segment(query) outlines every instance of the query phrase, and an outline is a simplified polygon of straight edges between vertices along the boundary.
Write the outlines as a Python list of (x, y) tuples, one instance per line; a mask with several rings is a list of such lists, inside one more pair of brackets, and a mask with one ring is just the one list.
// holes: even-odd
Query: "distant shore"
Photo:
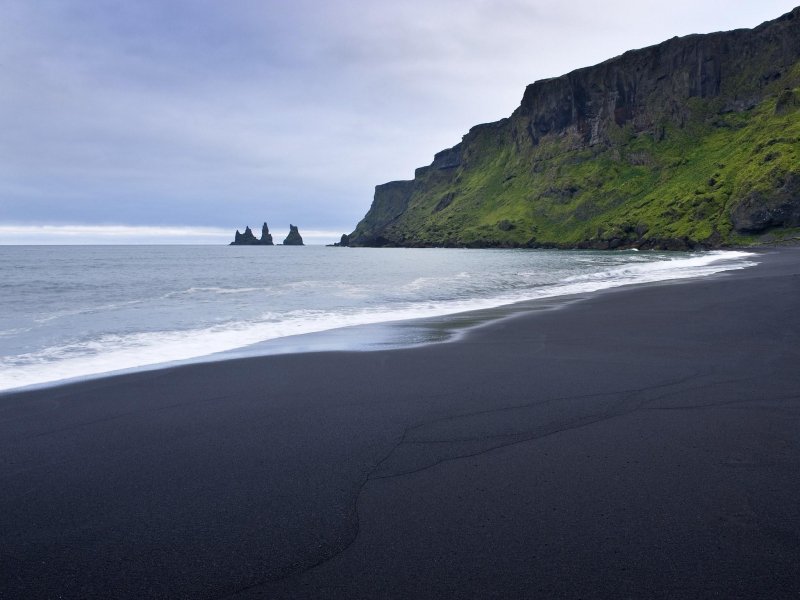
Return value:
[(524, 311), (471, 330), (454, 342), (372, 352), (324, 352), (247, 358), (121, 375), (0, 397), (0, 532), (0, 597), (129, 598), (276, 598), (785, 597), (800, 594), (800, 476), (800, 309), (800, 248), (760, 250), (758, 267), (680, 282), (617, 288), (550, 310)]

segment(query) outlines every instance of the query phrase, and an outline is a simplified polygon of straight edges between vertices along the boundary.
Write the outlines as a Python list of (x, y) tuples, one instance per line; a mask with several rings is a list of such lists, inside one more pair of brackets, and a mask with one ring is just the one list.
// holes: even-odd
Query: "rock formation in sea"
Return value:
[(325, 246), (332, 247), (345, 247), (349, 246), (349, 235), (343, 233), (339, 241), (329, 244)]
[(349, 237), (350, 246), (419, 246), (639, 248), (683, 249), (773, 242), (797, 234), (800, 227), (800, 6), (784, 16), (754, 28), (671, 39), (559, 77), (538, 81), (528, 86), (517, 109), (506, 119), (473, 127), (455, 147), (437, 153), (429, 166), (418, 168), (413, 179), (377, 185), (371, 208)]
[(263, 245), (273, 245), (273, 241), (272, 236), (269, 232), (269, 230), (266, 222), (264, 222), (262, 226), (262, 234), (260, 242)]
[(235, 233), (235, 240), (229, 244), (232, 245), (274, 245), (272, 237), (270, 233), (266, 222), (263, 223), (262, 230), (262, 234), (260, 239), (255, 236), (249, 226), (246, 227), (243, 234), (237, 230)]
[(300, 234), (297, 226), (290, 224), (290, 229), (289, 233), (283, 242), (283, 245), (293, 245), (300, 246), (304, 245), (303, 240)]

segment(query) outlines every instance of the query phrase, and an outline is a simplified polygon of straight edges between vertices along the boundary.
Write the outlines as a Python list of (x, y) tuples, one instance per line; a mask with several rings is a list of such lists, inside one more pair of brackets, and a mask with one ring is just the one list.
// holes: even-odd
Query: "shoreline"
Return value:
[(797, 373), (800, 332), (800, 249), (788, 248), (762, 253), (759, 266), (700, 278), (613, 288), (552, 310), (524, 311), (470, 329), (455, 341), (390, 350), (318, 352), (251, 357), (126, 374), (2, 396), (0, 410), (0, 474), (6, 493), (1, 496), (0, 597), (139, 598), (579, 597), (786, 597), (800, 592), (800, 508), (795, 500), (800, 492), (800, 377)]
[[(413, 347), (456, 340), (473, 327), (521, 312), (557, 308), (560, 304), (574, 302), (600, 293), (628, 287), (658, 284), (673, 284), (688, 280), (705, 278), (712, 275), (687, 275), (677, 271), (671, 278), (639, 281), (608, 281), (598, 283), (599, 287), (584, 289), (575, 291), (565, 291), (571, 286), (565, 281), (542, 289), (543, 296), (516, 300), (496, 298), (473, 298), (472, 302), (479, 305), (484, 299), (488, 306), (457, 310), (451, 312), (337, 326), (327, 329), (278, 337), (208, 354), (121, 367), (110, 370), (76, 374), (45, 381), (38, 381), (0, 390), (0, 399), (8, 394), (51, 388), (136, 373), (180, 367), (185, 365), (213, 363), (244, 358), (312, 352), (345, 351), (370, 351)], [(729, 250), (725, 252), (740, 252), (756, 257), (761, 253)], [(727, 257), (719, 260), (726, 262), (737, 259)], [(729, 269), (753, 268), (750, 266)]]

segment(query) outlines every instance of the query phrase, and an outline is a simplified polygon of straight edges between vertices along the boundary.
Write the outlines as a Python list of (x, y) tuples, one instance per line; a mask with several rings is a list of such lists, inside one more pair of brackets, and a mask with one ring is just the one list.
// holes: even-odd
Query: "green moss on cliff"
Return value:
[(540, 143), (531, 154), (522, 154), (490, 132), (472, 141), (470, 153), (456, 173), (431, 171), (419, 177), (406, 210), (393, 221), (383, 234), (398, 243), (423, 243), (433, 245), (626, 245), (659, 245), (661, 240), (684, 240), (715, 246), (722, 243), (745, 244), (757, 238), (734, 232), (730, 214), (735, 204), (754, 192), (771, 193), (789, 173), (800, 173), (800, 110), (776, 111), (778, 92), (745, 112), (715, 113), (713, 102), (694, 101), (691, 120), (683, 127), (666, 125), (657, 140), (650, 131), (636, 135), (628, 128), (618, 128), (612, 146), (570, 150), (568, 138), (551, 138)]
[(431, 166), (419, 169), (414, 180), (378, 186), (373, 207), (351, 236), (354, 245), (540, 246), (613, 248), (631, 246), (672, 248), (759, 243), (800, 225), (800, 53), (800, 9), (753, 30), (671, 40), (556, 79), (530, 85), (520, 107), (509, 119), (471, 129), (459, 145), (438, 155)]

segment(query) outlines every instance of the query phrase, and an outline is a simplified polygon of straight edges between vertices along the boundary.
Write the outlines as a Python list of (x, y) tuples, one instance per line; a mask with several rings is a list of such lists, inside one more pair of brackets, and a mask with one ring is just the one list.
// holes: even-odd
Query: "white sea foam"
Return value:
[(75, 378), (197, 358), (248, 346), (257, 343), (290, 336), (314, 333), (355, 325), (363, 325), (438, 316), (496, 306), (490, 299), (468, 302), (444, 304), (429, 303), (394, 309), (380, 309), (338, 313), (318, 311), (296, 311), (275, 322), (268, 314), (264, 320), (227, 323), (223, 325), (193, 330), (140, 333), (125, 336), (105, 335), (96, 339), (59, 346), (52, 346), (36, 352), (0, 359), (0, 390), (4, 390)]
[(15, 328), (4, 330), (0, 330), (0, 337), (4, 337), (13, 336), (28, 332), (32, 328), (26, 327), (22, 328)]
[[(270, 340), (352, 326), (448, 315), (467, 311), (491, 308), (527, 300), (592, 292), (625, 285), (704, 276), (754, 265), (753, 254), (742, 252), (711, 252), (663, 260), (637, 261), (620, 266), (564, 278), (553, 284), (531, 286), (475, 298), (437, 301), (422, 297), (402, 303), (320, 310), (307, 309), (282, 312), (265, 312), (254, 318), (230, 321), (194, 329), (99, 335), (91, 339), (56, 344), (27, 353), (0, 358), (0, 391), (117, 371), (189, 360), (244, 347)], [(260, 289), (194, 288), (183, 292), (233, 293)], [(408, 285), (432, 283), (418, 277)], [(470, 279), (470, 273), (458, 273), (455, 278)], [(348, 284), (337, 284), (344, 288), (353, 287)], [(326, 286), (332, 282), (319, 282)]]
[(77, 308), (69, 310), (60, 311), (50, 314), (37, 317), (34, 321), (38, 323), (45, 323), (56, 320), (75, 316), (113, 310), (120, 308), (141, 304), (144, 300), (131, 300), (86, 307)]
[(435, 289), (446, 283), (467, 279), (470, 277), (466, 272), (453, 275), (452, 277), (418, 277), (404, 285), (399, 289), (403, 292), (420, 292), (431, 289)]
[(255, 292), (266, 291), (268, 288), (260, 287), (230, 288), (212, 287), (192, 287), (187, 289), (171, 292), (162, 296), (165, 298), (170, 298), (200, 294), (219, 294), (223, 295), (251, 293)]
[(740, 251), (715, 251), (709, 253), (660, 261), (637, 262), (614, 268), (565, 278), (566, 282), (597, 281), (604, 281), (615, 282), (614, 285), (621, 285), (638, 282), (652, 282), (665, 280), (704, 276), (727, 270), (740, 269), (757, 264), (748, 260), (754, 254)]

